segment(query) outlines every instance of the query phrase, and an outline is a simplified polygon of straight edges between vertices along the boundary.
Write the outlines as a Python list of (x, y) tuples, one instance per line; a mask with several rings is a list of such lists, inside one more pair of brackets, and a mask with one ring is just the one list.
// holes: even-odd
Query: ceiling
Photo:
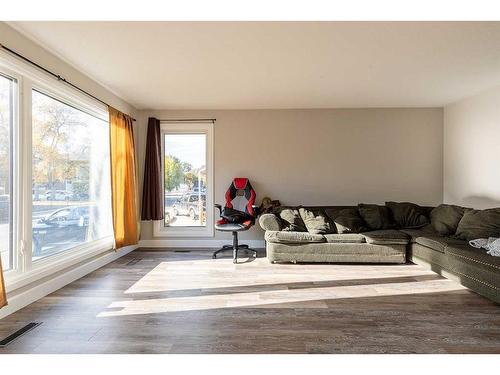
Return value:
[(242, 109), (275, 108), (431, 107), (444, 105), (500, 84), (500, 22), (10, 22), (9, 24), (99, 82), (139, 109)]

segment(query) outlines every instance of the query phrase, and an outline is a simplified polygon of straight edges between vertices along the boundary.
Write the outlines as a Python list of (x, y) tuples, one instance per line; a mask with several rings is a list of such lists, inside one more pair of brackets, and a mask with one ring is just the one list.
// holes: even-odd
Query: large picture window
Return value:
[(109, 147), (109, 127), (107, 122), (39, 91), (33, 89), (32, 97), (32, 259), (37, 260), (63, 252), (83, 244), (112, 236)]
[(13, 203), (12, 174), (12, 135), (15, 112), (15, 100), (16, 80), (0, 74), (0, 252), (2, 264), (2, 269), (7, 270), (13, 268), (14, 262), (12, 228), (12, 207)]
[(0, 51), (0, 256), (5, 284), (10, 292), (91, 258), (112, 250), (114, 242), (111, 205), (110, 140), (109, 113), (107, 105), (71, 87), (29, 64), (24, 63), (10, 54)]
[(157, 236), (209, 236), (213, 234), (212, 163), (212, 142), (213, 122), (193, 123), (179, 123), (165, 122), (161, 124), (162, 134), (162, 161), (164, 188), (165, 219), (154, 227)]

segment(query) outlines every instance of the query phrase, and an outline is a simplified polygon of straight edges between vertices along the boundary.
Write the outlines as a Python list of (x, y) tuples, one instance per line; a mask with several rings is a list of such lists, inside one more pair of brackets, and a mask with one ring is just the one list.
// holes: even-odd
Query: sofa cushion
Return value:
[(487, 254), (486, 250), (482, 249), (475, 248), (471, 246), (464, 242), (460, 244), (454, 244), (446, 247), (445, 252), (447, 255), (455, 257), (461, 259), (463, 262), (468, 263), (495, 273), (500, 275), (500, 257), (490, 256), (492, 255)]
[(327, 262), (342, 263), (346, 262), (351, 263), (405, 263), (406, 259), (406, 250), (405, 245), (373, 245), (365, 243), (314, 243), (293, 245), (281, 243), (267, 243), (267, 257), (270, 262)]
[(377, 230), (394, 228), (395, 226), (394, 222), (391, 220), (391, 216), (388, 207), (374, 204), (359, 204), (358, 207), (360, 215), (366, 223), (369, 228), (373, 230)]
[(330, 220), (324, 213), (321, 209), (314, 209), (300, 208), (299, 211), (300, 216), (302, 219), (308, 232), (314, 234), (320, 234), (335, 233), (334, 224), (330, 222)]
[(447, 246), (455, 244), (458, 245), (463, 244), (464, 242), (455, 238), (438, 236), (426, 236), (422, 237), (419, 237), (416, 239), (416, 243), (430, 248), (439, 252), (444, 253)]
[(465, 212), (457, 227), (456, 236), (461, 239), (469, 241), (475, 239), (493, 237), (500, 237), (500, 208), (491, 208), (493, 209), (477, 210), (469, 210)]
[(399, 229), (400, 232), (407, 234), (410, 238), (410, 243), (416, 243), (416, 239), (419, 237), (429, 237), (438, 236), (439, 234), (433, 229), (431, 225), (428, 225), (418, 229)]
[(454, 205), (442, 204), (433, 209), (430, 214), (431, 224), (434, 230), (440, 234), (445, 236), (455, 234), (459, 223), (466, 211), (471, 210), (464, 207)]
[(281, 222), (277, 215), (270, 213), (266, 213), (268, 214), (263, 214), (259, 216), (259, 223), (262, 229), (264, 230), (268, 230), (277, 231), (281, 230)]
[(307, 229), (301, 217), (300, 218), (299, 210), (295, 208), (283, 208), (278, 210), (277, 214), (281, 220), (281, 231), (307, 232)]
[(366, 242), (372, 244), (406, 244), (410, 242), (410, 237), (406, 234), (397, 230), (391, 229), (387, 229), (385, 230), (381, 230), (366, 232), (362, 233), (366, 239)]
[(328, 207), (325, 211), (328, 216), (335, 224), (337, 233), (359, 233), (368, 229), (366, 224), (360, 216), (357, 208), (348, 208), (339, 210), (337, 209), (328, 209)]
[(356, 233), (345, 233), (341, 234), (325, 234), (324, 236), (327, 242), (330, 243), (363, 243), (365, 242), (365, 238), (362, 234)]
[(413, 203), (407, 202), (386, 202), (386, 206), (390, 209), (392, 216), (399, 228), (420, 228), (424, 226), (430, 222), (429, 218), (426, 215), (426, 210), (422, 207)]
[(265, 240), (269, 242), (276, 243), (292, 243), (296, 244), (313, 243), (320, 243), (326, 241), (324, 236), (317, 234), (313, 234), (306, 232), (280, 231), (265, 231)]

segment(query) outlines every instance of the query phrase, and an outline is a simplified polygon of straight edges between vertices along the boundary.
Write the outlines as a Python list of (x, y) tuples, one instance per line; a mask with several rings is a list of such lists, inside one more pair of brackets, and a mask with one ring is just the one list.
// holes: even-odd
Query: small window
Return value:
[(213, 201), (212, 197), (213, 191), (212, 172), (212, 141), (213, 123), (162, 123), (162, 163), (164, 186), (165, 219), (155, 227), (155, 234), (161, 236), (213, 236)]

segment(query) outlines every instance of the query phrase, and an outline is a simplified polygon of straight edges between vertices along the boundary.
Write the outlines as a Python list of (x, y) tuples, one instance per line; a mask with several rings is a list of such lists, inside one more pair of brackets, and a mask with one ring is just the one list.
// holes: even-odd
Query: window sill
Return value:
[(107, 238), (88, 244), (82, 245), (56, 255), (41, 259), (32, 263), (32, 267), (29, 271), (23, 272), (9, 271), (4, 274), (6, 291), (11, 292), (15, 290), (26, 286), (41, 279), (49, 277), (56, 273), (103, 253), (113, 251), (113, 242), (112, 238)]
[(153, 237), (173, 237), (171, 238), (179, 237), (183, 237), (187, 238), (194, 237), (214, 237), (214, 229), (213, 225), (208, 226), (208, 222), (205, 227), (166, 227), (162, 225), (162, 221), (154, 221), (153, 228)]

